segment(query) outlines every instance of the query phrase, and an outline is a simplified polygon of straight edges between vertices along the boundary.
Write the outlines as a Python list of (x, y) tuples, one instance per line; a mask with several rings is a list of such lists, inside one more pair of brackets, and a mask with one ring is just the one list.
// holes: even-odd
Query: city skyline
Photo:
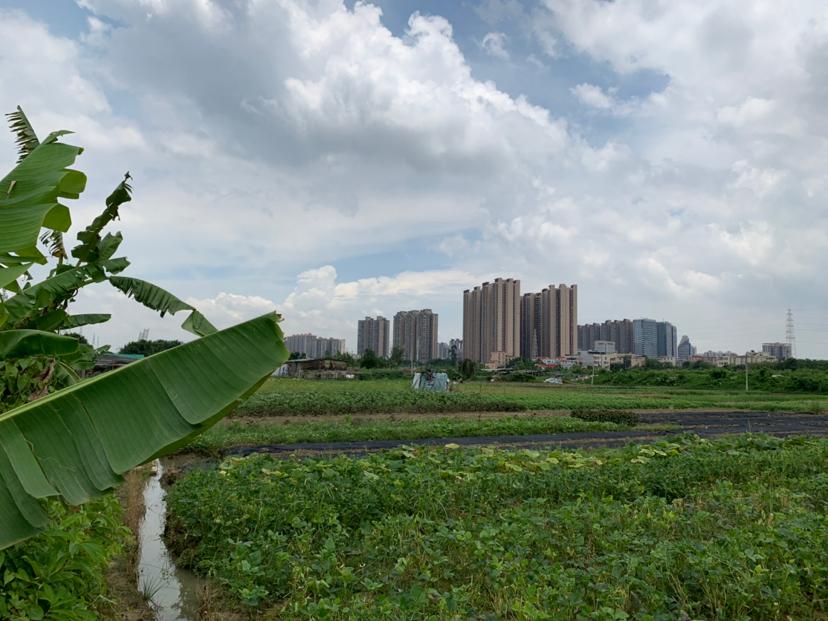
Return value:
[[(679, 343), (677, 326), (668, 321), (648, 319), (643, 317), (581, 324), (577, 322), (577, 285), (549, 285), (540, 292), (520, 294), (520, 279), (498, 277), (463, 291), (463, 314), (472, 317), (475, 311), (466, 308), (471, 296), (477, 295), (476, 305), (482, 304), (485, 289), (491, 285), (509, 286), (508, 294), (518, 311), (503, 311), (502, 321), (517, 321), (509, 337), (495, 335), (491, 337), (503, 344), (513, 337), (515, 328), (519, 336), (516, 347), (504, 350), (507, 354), (526, 358), (563, 357), (591, 350), (596, 341), (608, 341), (614, 343), (614, 351), (620, 354), (629, 353), (653, 358), (672, 359), (683, 361), (698, 351), (685, 334)], [(447, 338), (437, 330), (438, 314), (429, 309), (396, 311), (391, 321), (380, 315), (359, 320), (356, 349), (341, 349), (359, 355), (367, 348), (359, 344), (365, 339), (374, 339), (365, 342), (376, 343), (379, 338), (377, 355), (390, 358), (393, 347), (401, 346), (405, 360), (409, 359), (408, 348), (418, 341), (416, 325), (420, 316), (427, 317), (427, 345), (413, 345), (416, 351), (426, 351), (414, 357), (416, 362), (423, 362), (443, 358), (451, 342), (464, 343), (462, 338)], [(575, 315), (567, 330), (571, 345), (557, 346), (551, 336), (536, 328), (541, 324), (545, 309), (564, 307), (574, 310)], [(749, 347), (745, 351), (763, 351), (781, 359), (781, 353), (792, 350), (788, 343), (763, 341), (759, 347)], [(476, 361), (483, 362), (479, 344), (472, 342), (471, 350)], [(374, 322), (372, 336), (363, 336), (363, 322)], [(563, 332), (560, 318), (553, 318), (558, 340)], [(730, 348), (711, 348), (703, 352), (735, 352)], [(306, 332), (286, 338), (305, 336), (320, 338)], [(488, 294), (494, 299), (501, 294), (492, 291)], [(687, 342), (683, 356), (679, 347)], [(557, 306), (550, 305), (550, 300), (557, 300)]]

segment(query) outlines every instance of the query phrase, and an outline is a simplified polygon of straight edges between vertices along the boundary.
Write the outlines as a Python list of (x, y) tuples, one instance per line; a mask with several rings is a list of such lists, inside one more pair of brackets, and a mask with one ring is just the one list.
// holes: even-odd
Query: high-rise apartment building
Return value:
[(464, 360), (464, 345), (462, 339), (454, 338), (456, 339), (450, 339), (448, 344), (449, 346), (449, 359), (460, 361)]
[(520, 351), (523, 358), (535, 359), (542, 356), (542, 326), (543, 322), (542, 303), (543, 297), (541, 293), (525, 293), (521, 298), (521, 332)]
[(428, 309), (401, 311), (395, 314), (393, 328), (393, 347), (402, 349), (404, 360), (420, 362), (427, 362), (438, 358), (437, 338), (438, 328), (438, 315)]
[(669, 322), (657, 322), (657, 341), (658, 357), (664, 357), (674, 359), (677, 357), (677, 332), (675, 326)]
[(463, 357), (486, 364), (494, 360), (508, 359), (520, 356), (521, 319), (520, 281), (512, 278), (498, 278), (491, 282), (487, 282), (463, 292)]
[(790, 344), (786, 342), (771, 342), (762, 344), (762, 352), (774, 357), (778, 360), (785, 360), (792, 357), (792, 349)]
[(675, 326), (669, 322), (661, 322), (647, 318), (633, 320), (633, 343), (634, 353), (649, 358), (657, 358), (661, 357), (676, 358), (677, 350), (677, 334)]
[(372, 351), (377, 355), (381, 357), (388, 357), (389, 353), (389, 334), (390, 322), (385, 318), (381, 316), (377, 316), (376, 318), (366, 317), (358, 322), (357, 354), (361, 356), (368, 350)]
[(677, 361), (681, 363), (688, 361), (696, 354), (696, 347), (692, 345), (687, 335), (683, 335), (677, 347)]
[(637, 319), (633, 321), (633, 330), (634, 352), (637, 355), (644, 356), (648, 358), (658, 358), (658, 321), (651, 319)]
[(578, 333), (577, 328), (577, 285), (566, 285), (562, 284), (557, 287), (551, 285), (540, 292), (524, 294), (521, 299), (521, 354), (523, 358), (556, 357), (574, 355), (577, 350)]
[(595, 350), (595, 341), (611, 341), (615, 343), (616, 353), (633, 353), (634, 349), (633, 336), (633, 322), (628, 319), (608, 320), (601, 323), (593, 323), (578, 326), (578, 350), (591, 351)]
[(290, 335), (285, 338), (285, 345), (289, 352), (293, 353), (297, 352), (302, 354), (309, 358), (318, 358), (336, 355), (345, 352), (345, 340), (333, 338), (319, 337), (309, 333)]

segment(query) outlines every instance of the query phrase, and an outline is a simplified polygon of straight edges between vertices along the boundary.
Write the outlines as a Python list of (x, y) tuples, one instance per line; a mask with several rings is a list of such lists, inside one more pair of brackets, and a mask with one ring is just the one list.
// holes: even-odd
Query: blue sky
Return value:
[[(75, 129), (72, 140), (88, 148), (78, 164), (91, 175), (87, 194), (73, 210), (81, 227), (126, 169), (135, 177), (135, 197), (120, 222), (133, 275), (154, 280), (196, 303), (220, 325), (276, 308), (285, 314), (285, 329), (345, 338), (352, 348), (359, 316), (428, 306), (440, 313), (440, 340), (460, 336), (461, 290), (498, 275), (520, 278), (525, 292), (553, 283), (579, 283), (581, 322), (645, 316), (671, 320), (702, 349), (747, 350), (784, 337), (784, 309), (797, 308), (801, 355), (828, 356), (826, 293), (819, 285), (826, 263), (828, 179), (823, 164), (828, 146), (822, 103), (828, 84), (828, 15), (822, 2), (803, 1), (790, 9), (774, 3), (715, 0), (687, 4), (658, 0), (418, 1), (284, 0), (0, 0), (0, 33), (7, 42), (0, 64), (3, 109), (23, 105), (39, 130)], [(118, 345), (147, 327), (155, 337), (181, 336), (175, 320), (161, 320), (100, 288), (79, 298), (78, 309), (111, 311), (118, 317), (95, 336)], [(13, 163), (12, 142), (0, 138), (0, 161)]]

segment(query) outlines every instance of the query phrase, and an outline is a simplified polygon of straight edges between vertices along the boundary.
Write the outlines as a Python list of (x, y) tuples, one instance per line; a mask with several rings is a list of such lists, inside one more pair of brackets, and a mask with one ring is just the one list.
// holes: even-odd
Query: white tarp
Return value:
[(425, 390), (439, 392), (443, 392), (448, 391), (449, 383), (448, 375), (444, 373), (423, 372), (425, 373), (415, 373), (412, 382), (412, 387), (416, 390)]

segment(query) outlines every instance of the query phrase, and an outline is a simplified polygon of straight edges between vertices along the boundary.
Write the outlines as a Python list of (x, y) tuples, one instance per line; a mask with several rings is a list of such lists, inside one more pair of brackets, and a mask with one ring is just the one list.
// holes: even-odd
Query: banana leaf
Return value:
[(157, 285), (135, 278), (119, 276), (113, 276), (109, 278), (110, 284), (150, 309), (158, 311), (162, 317), (168, 312), (173, 315), (180, 311), (187, 310), (192, 311), (182, 324), (181, 328), (199, 336), (204, 336), (214, 333), (216, 329), (197, 309)]
[(113, 273), (120, 272), (130, 264), (123, 257), (105, 261), (99, 264), (91, 264), (74, 267), (65, 266), (64, 270), (53, 276), (23, 289), (15, 295), (0, 303), (0, 325), (9, 320), (14, 325), (24, 320), (27, 316), (41, 308), (50, 306), (56, 299), (62, 298), (72, 295), (79, 288), (93, 282), (101, 282), (107, 278), (106, 272)]
[(0, 332), (0, 360), (11, 358), (21, 358), (46, 355), (55, 356), (73, 353), (78, 349), (79, 341), (74, 338), (37, 330), (7, 330)]
[(271, 313), (81, 382), (33, 402), (0, 414), (0, 550), (25, 539), (45, 528), (49, 520), (40, 503), (43, 498), (56, 496), (73, 505), (81, 504), (118, 485), (124, 472), (179, 448), (219, 420), (253, 392), (288, 356), (276, 313)]
[(60, 198), (78, 198), (86, 183), (86, 177), (83, 173), (68, 168), (82, 151), (82, 148), (56, 142), (56, 138), (66, 132), (56, 132), (39, 144), (7, 175), (0, 180), (0, 252), (15, 252), (39, 258), (43, 258), (36, 246), (41, 227), (63, 232), (67, 231), (72, 223), (68, 208), (59, 202)]
[(66, 316), (61, 326), (61, 330), (75, 329), (83, 326), (107, 322), (111, 318), (111, 314), (96, 313), (94, 314), (84, 314), (70, 315)]

